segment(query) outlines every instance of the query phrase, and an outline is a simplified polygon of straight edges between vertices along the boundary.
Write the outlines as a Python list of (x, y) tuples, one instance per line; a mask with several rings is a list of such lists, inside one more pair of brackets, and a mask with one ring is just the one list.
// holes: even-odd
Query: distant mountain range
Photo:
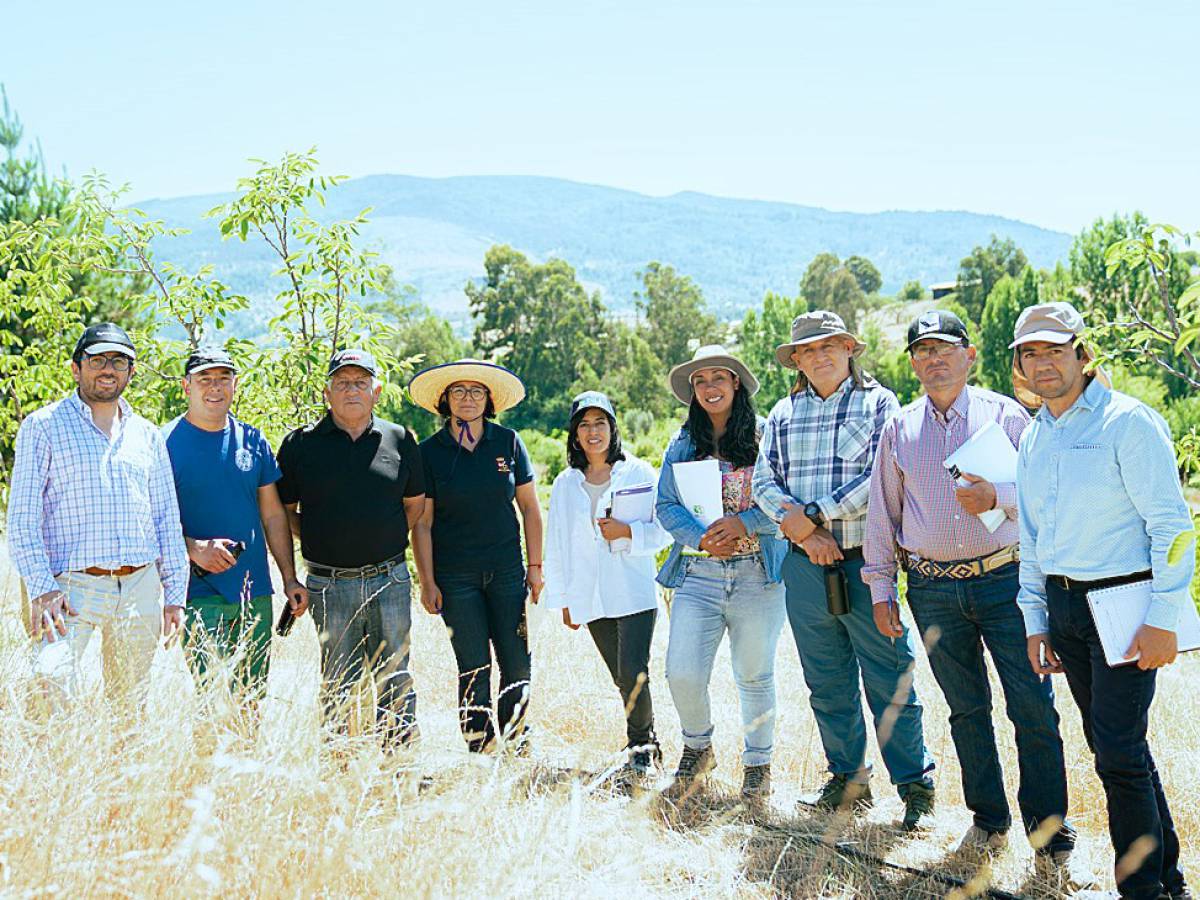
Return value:
[[(607, 307), (619, 311), (631, 309), (639, 270), (653, 259), (671, 265), (700, 284), (711, 307), (724, 318), (736, 318), (759, 303), (767, 290), (794, 294), (807, 263), (820, 251), (868, 256), (880, 269), (887, 294), (914, 278), (925, 284), (954, 280), (961, 258), (993, 233), (1014, 239), (1036, 266), (1050, 266), (1066, 256), (1071, 236), (1015, 220), (960, 211), (848, 213), (784, 203), (723, 198), (688, 192), (662, 197), (550, 178), (508, 176), (428, 178), (378, 174), (350, 180), (329, 191), (323, 217), (346, 218), (373, 207), (362, 241), (395, 268), (399, 281), (415, 285), (423, 302), (457, 323), (466, 321), (465, 282), (482, 277), (483, 256), (490, 245), (507, 242), (536, 260), (559, 256), (574, 266), (583, 284), (601, 290)], [(254, 308), (231, 326), (250, 337), (270, 315), (270, 299), (280, 288), (270, 277), (277, 263), (260, 243), (221, 242), (215, 222), (200, 217), (230, 194), (143, 201), (135, 205), (170, 225), (192, 229), (192, 233), (163, 243), (157, 254), (190, 270), (212, 262), (221, 280), (254, 299)]]

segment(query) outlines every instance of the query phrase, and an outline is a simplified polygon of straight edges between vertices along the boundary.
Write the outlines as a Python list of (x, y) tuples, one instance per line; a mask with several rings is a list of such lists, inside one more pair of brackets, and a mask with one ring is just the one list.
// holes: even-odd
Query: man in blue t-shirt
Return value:
[(249, 649), (239, 674), (240, 682), (258, 691), (264, 688), (268, 670), (272, 622), (272, 585), (266, 554), (268, 544), (285, 582), (284, 590), (294, 615), (302, 615), (308, 604), (306, 588), (296, 580), (292, 538), (286, 514), (275, 485), (281, 474), (268, 443), (258, 430), (233, 418), (229, 413), (238, 381), (234, 362), (222, 348), (198, 349), (186, 361), (183, 385), (189, 411), (162, 428), (173, 470), (184, 536), (192, 566), (184, 640), (189, 662), (198, 678), (203, 675), (213, 654), (231, 655), (244, 639)]

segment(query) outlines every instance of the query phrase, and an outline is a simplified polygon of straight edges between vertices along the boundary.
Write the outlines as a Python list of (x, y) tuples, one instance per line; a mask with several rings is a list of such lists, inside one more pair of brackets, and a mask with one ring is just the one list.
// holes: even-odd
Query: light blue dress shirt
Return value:
[(1019, 601), (1028, 635), (1047, 633), (1046, 575), (1061, 575), (1080, 580), (1098, 580), (1149, 570), (1153, 572), (1152, 601), (1144, 623), (1174, 632), (1182, 604), (1191, 602), (1189, 590), (1194, 568), (1192, 552), (1174, 566), (1167, 565), (1168, 549), (1178, 533), (1192, 529), (1191, 517), (1181, 491), (1169, 428), (1159, 414), (1133, 397), (1110, 390), (1094, 379), (1072, 406), (1057, 419), (1044, 406), (1023, 435), (1018, 455), (1018, 493), (1021, 555)]

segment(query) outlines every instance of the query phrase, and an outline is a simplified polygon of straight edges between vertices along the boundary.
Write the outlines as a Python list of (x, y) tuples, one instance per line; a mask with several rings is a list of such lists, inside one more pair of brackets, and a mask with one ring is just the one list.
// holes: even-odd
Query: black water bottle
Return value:
[(828, 612), (832, 615), (839, 616), (846, 615), (849, 611), (849, 599), (846, 578), (846, 573), (840, 561), (823, 567), (824, 581)]

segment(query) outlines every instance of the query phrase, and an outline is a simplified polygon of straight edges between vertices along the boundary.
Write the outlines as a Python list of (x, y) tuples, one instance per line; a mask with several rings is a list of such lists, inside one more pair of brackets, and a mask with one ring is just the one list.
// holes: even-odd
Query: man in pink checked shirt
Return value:
[[(1019, 589), (1015, 484), (992, 484), (968, 474), (960, 487), (943, 465), (944, 460), (987, 422), (997, 422), (1016, 446), (1030, 419), (1013, 399), (966, 384), (976, 355), (963, 322), (953, 313), (935, 310), (922, 314), (907, 330), (911, 364), (927, 394), (909, 404), (884, 427), (872, 477), (862, 576), (871, 589), (877, 627), (887, 636), (901, 635), (895, 585), (898, 559), (907, 572), (907, 599), (928, 653), (931, 667), (950, 708), (951, 733), (961, 765), (964, 797), (975, 818), (959, 849), (984, 856), (1004, 849), (1011, 820), (993, 728), (991, 694), (983, 647), (988, 648), (1003, 687), (1008, 715), (1015, 728), (1020, 774), (1018, 805), (1042, 872), (1060, 877), (1067, 873), (1076, 835), (1066, 821), (1067, 791), (1063, 752), (1051, 684), (1032, 673), (1027, 661), (1023, 619), (1015, 600)], [(994, 508), (1004, 509), (1005, 521), (991, 533), (976, 514)]]

